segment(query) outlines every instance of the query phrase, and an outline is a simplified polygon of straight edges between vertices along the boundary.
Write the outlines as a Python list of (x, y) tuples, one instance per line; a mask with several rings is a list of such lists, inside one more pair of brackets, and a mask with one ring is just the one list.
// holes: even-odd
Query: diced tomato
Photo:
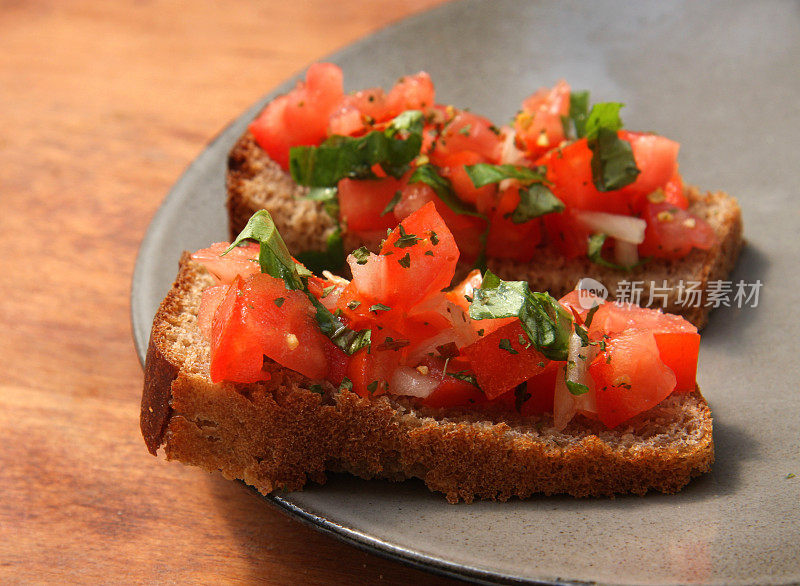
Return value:
[[(460, 358), (452, 359), (446, 362), (442, 357), (426, 357), (421, 366), (427, 368), (429, 376), (441, 382), (429, 396), (422, 400), (423, 405), (434, 408), (457, 407), (467, 407), (471, 408), (485, 406), (488, 402), (487, 398), (483, 391), (468, 381), (449, 375), (453, 373), (469, 374), (469, 365)], [(447, 364), (447, 373), (443, 370)]]
[(660, 357), (664, 364), (672, 370), (676, 378), (676, 384), (674, 392), (693, 392), (697, 388), (696, 377), (700, 340), (700, 334), (696, 332), (670, 332), (662, 331), (653, 333), (658, 349)]
[(441, 165), (448, 157), (460, 152), (469, 151), (479, 154), (487, 160), (494, 163), (499, 161), (502, 150), (502, 138), (499, 132), (488, 119), (466, 111), (455, 110), (453, 116), (445, 125), (431, 155), (431, 159), (435, 165)]
[(310, 66), (306, 74), (306, 79), (287, 94), (270, 102), (249, 128), (259, 145), (284, 169), (288, 169), (289, 147), (300, 145), (317, 145), (327, 136), (329, 118), (339, 105), (343, 97), (342, 70), (332, 63), (317, 63)]
[(487, 162), (486, 158), (477, 153), (470, 151), (461, 151), (441, 158), (440, 174), (449, 179), (456, 194), (460, 200), (474, 204), (480, 210), (485, 210), (491, 207), (497, 191), (496, 185), (492, 184), (476, 189), (464, 166)]
[(596, 400), (599, 419), (609, 428), (613, 428), (636, 415), (653, 407), (665, 399), (676, 387), (676, 377), (672, 370), (664, 364), (659, 355), (659, 350), (652, 332), (633, 328), (611, 337), (607, 344), (605, 352), (601, 352), (588, 369), (596, 387)]
[(599, 192), (592, 181), (591, 164), (592, 153), (585, 138), (549, 152), (538, 162), (548, 167), (547, 178), (554, 184), (552, 190), (567, 206), (579, 209), (627, 215), (638, 213), (646, 200), (646, 196), (659, 188), (663, 188), (673, 177), (677, 171), (678, 143), (658, 135), (620, 131), (620, 138), (630, 143), (635, 161), (640, 173), (632, 184), (615, 191)]
[(347, 375), (353, 385), (353, 391), (363, 397), (385, 394), (389, 390), (388, 386), (394, 371), (401, 365), (404, 355), (403, 349), (392, 346), (387, 340), (396, 340), (401, 339), (402, 335), (386, 328), (381, 329), (373, 328), (370, 347), (361, 349), (352, 355), (347, 366)]
[(308, 298), (301, 292), (287, 290), (283, 281), (261, 272), (244, 279), (238, 276), (230, 286), (212, 321), (210, 375), (212, 381), (231, 380), (242, 382), (264, 381), (265, 375), (262, 369), (264, 356), (313, 379), (324, 379), (328, 372), (327, 347), (332, 344), (321, 332), (314, 318), (314, 310)]
[(528, 379), (526, 386), (526, 392), (530, 397), (522, 403), (520, 410), (521, 415), (526, 416), (536, 415), (553, 412), (554, 402), (554, 391), (558, 370), (557, 365), (563, 365), (563, 363), (551, 362), (548, 366), (545, 371)]
[(368, 298), (394, 308), (409, 309), (433, 293), (440, 291), (449, 285), (453, 277), (459, 253), (452, 234), (432, 203), (427, 203), (400, 223), (406, 237), (401, 236), (400, 227), (396, 228), (385, 240), (379, 255), (371, 255), (366, 264), (360, 265), (354, 260), (349, 260), (355, 287)]
[(510, 217), (520, 203), (519, 186), (512, 186), (501, 192), (499, 202), (496, 209), (491, 218), (486, 253), (491, 258), (506, 258), (524, 262), (530, 261), (534, 257), (536, 248), (541, 241), (541, 221), (537, 218), (518, 224), (513, 222)]
[(464, 280), (463, 280), (446, 293), (446, 298), (456, 305), (462, 308), (465, 312), (469, 311), (470, 302), (467, 298), (472, 299), (474, 296), (474, 290), (481, 287), (483, 278), (480, 269), (473, 269)]
[(543, 216), (543, 220), (550, 245), (555, 247), (565, 258), (574, 258), (587, 255), (588, 238), (592, 235), (590, 231), (574, 217), (571, 209), (567, 208), (562, 212), (550, 213)]
[(684, 210), (688, 209), (689, 203), (685, 193), (683, 181), (680, 173), (676, 171), (676, 172), (663, 188), (663, 192), (667, 203)]
[(558, 146), (564, 139), (562, 117), (569, 115), (570, 101), (570, 87), (565, 80), (561, 80), (552, 88), (542, 88), (524, 100), (521, 112), (515, 117), (514, 126), (517, 136), (522, 141), (530, 157), (535, 158)]
[(394, 117), (406, 110), (426, 110), (435, 104), (435, 91), (433, 83), (428, 73), (424, 72), (402, 77), (390, 91), (386, 99), (388, 117)]
[(220, 284), (230, 284), (237, 275), (244, 277), (260, 272), (258, 257), (260, 248), (258, 244), (248, 242), (236, 247), (222, 257), (222, 253), (229, 247), (229, 242), (217, 242), (207, 248), (199, 250), (192, 254), (192, 259), (202, 264), (215, 278)]
[(472, 368), (476, 374), (479, 385), (490, 399), (497, 397), (544, 370), (548, 360), (540, 353), (528, 345), (529, 340), (524, 333), (519, 319), (514, 321), (484, 336), (474, 343), (462, 349), (460, 353), (469, 359)]
[(659, 258), (675, 259), (684, 257), (694, 248), (705, 250), (711, 249), (716, 240), (715, 231), (704, 220), (666, 202), (658, 203), (648, 202), (645, 206), (643, 217), (647, 223), (644, 242), (639, 245), (639, 253), (643, 256), (652, 256)]
[(381, 214), (394, 196), (405, 185), (402, 180), (387, 177), (382, 179), (372, 180), (359, 180), (346, 178), (339, 181), (338, 186), (338, 195), (340, 207), (340, 218), (351, 232), (360, 232), (383, 230), (396, 227), (396, 220), (392, 213)]

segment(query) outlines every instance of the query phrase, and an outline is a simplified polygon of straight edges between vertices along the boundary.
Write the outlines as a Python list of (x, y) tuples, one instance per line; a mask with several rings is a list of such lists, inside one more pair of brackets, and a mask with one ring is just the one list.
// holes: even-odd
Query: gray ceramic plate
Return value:
[[(361, 546), (430, 569), (483, 581), (593, 581), (613, 583), (783, 583), (800, 581), (800, 393), (798, 389), (798, 332), (800, 233), (800, 175), (796, 147), (800, 131), (800, 7), (796, 2), (720, 3), (578, 3), (562, 2), (458, 2), (404, 21), (330, 57), (342, 66), (349, 89), (389, 84), (400, 75), (424, 69), (432, 73), (440, 101), (467, 106), (500, 122), (511, 118), (521, 100), (534, 89), (564, 77), (576, 88), (591, 88), (595, 101), (619, 100), (628, 104), (622, 113), (628, 128), (658, 130), (681, 143), (681, 168), (685, 178), (706, 188), (724, 189), (740, 198), (749, 242), (732, 280), (763, 283), (757, 307), (717, 309), (704, 333), (698, 379), (714, 410), (717, 459), (714, 471), (677, 495), (595, 500), (552, 498), (453, 506), (418, 482), (396, 484), (334, 476), (327, 485), (273, 498), (277, 504), (320, 527)], [(141, 247), (133, 281), (132, 306), (134, 332), (139, 355), (143, 357), (153, 314), (173, 279), (179, 252), (225, 238), (224, 171), (226, 153), (268, 96), (219, 135), (181, 177), (158, 212)], [(276, 93), (288, 89), (296, 80), (288, 80)]]

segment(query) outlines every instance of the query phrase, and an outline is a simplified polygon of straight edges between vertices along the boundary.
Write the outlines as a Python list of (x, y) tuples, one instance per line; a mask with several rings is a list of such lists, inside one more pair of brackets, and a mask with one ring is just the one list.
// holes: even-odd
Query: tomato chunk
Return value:
[(713, 229), (704, 220), (666, 202), (656, 203), (648, 202), (645, 206), (643, 217), (647, 223), (644, 242), (639, 247), (639, 251), (642, 256), (653, 256), (659, 258), (675, 259), (684, 257), (694, 248), (705, 250), (711, 249), (716, 240), (716, 235)]
[(372, 180), (358, 180), (346, 178), (339, 181), (338, 186), (338, 193), (340, 208), (340, 218), (350, 231), (359, 232), (384, 230), (396, 227), (396, 221), (392, 212), (381, 215), (394, 196), (405, 185), (402, 180), (387, 177), (382, 179)]
[(514, 120), (514, 128), (518, 137), (524, 145), (530, 156), (534, 158), (559, 145), (564, 139), (562, 117), (569, 115), (570, 101), (570, 87), (565, 80), (561, 80), (552, 88), (542, 88), (524, 100), (521, 111)]
[(283, 282), (266, 274), (259, 273), (244, 279), (237, 277), (231, 284), (212, 321), (210, 375), (213, 382), (228, 380), (251, 382), (268, 378), (262, 369), (264, 356), (284, 366), (314, 379), (324, 379), (328, 373), (327, 351), (332, 342), (321, 333), (314, 317), (314, 310), (308, 298), (301, 292), (287, 290)]
[(469, 359), (472, 368), (475, 372), (479, 384), (489, 399), (497, 397), (543, 371), (548, 361), (543, 355), (528, 345), (529, 342), (518, 319), (481, 338), (474, 343), (462, 349), (462, 354)]

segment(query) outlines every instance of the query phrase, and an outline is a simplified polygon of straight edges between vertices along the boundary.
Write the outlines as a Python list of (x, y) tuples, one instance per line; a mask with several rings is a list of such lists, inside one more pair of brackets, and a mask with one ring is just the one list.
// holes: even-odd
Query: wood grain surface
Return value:
[(262, 95), (307, 64), (395, 20), (437, 4), (440, 0), (389, 0), (211, 1), (0, 0), (0, 393), (0, 583), (212, 583), (265, 582), (281, 584), (367, 583), (448, 583), (444, 579), (365, 553), (290, 519), (235, 483), (199, 470), (153, 458), (146, 451), (137, 425), (143, 371), (134, 352), (129, 319), (129, 291), (135, 255), (149, 222), (169, 188), (211, 137)]

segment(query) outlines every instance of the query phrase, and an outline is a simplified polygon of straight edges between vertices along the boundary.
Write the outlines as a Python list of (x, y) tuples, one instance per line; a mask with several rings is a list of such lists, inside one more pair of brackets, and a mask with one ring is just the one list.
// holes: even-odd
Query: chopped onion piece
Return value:
[(400, 366), (393, 372), (390, 382), (390, 389), (393, 394), (400, 395), (413, 396), (423, 398), (429, 396), (438, 385), (439, 381), (429, 376), (422, 374), (417, 370), (408, 366)]
[(508, 126), (504, 126), (501, 130), (504, 136), (504, 140), (502, 146), (500, 158), (500, 164), (506, 164), (519, 165), (525, 163), (525, 153), (517, 148), (515, 140), (516, 136), (515, 130)]
[(634, 244), (640, 244), (644, 241), (646, 225), (646, 220), (630, 216), (600, 212), (586, 211), (576, 211), (575, 216), (584, 226), (593, 231), (603, 233), (613, 238)]
[[(554, 426), (559, 430), (563, 430), (577, 412), (597, 413), (595, 389), (593, 379), (588, 374), (588, 366), (595, 357), (597, 352), (597, 347), (592, 345), (582, 346), (582, 339), (574, 332), (570, 339), (568, 351), (568, 366), (559, 370), (557, 375), (554, 399)], [(588, 386), (589, 391), (581, 395), (573, 395), (567, 386), (566, 381)]]
[(617, 239), (615, 239), (614, 245), (615, 257), (616, 263), (624, 267), (632, 267), (639, 262), (638, 248), (636, 244)]

